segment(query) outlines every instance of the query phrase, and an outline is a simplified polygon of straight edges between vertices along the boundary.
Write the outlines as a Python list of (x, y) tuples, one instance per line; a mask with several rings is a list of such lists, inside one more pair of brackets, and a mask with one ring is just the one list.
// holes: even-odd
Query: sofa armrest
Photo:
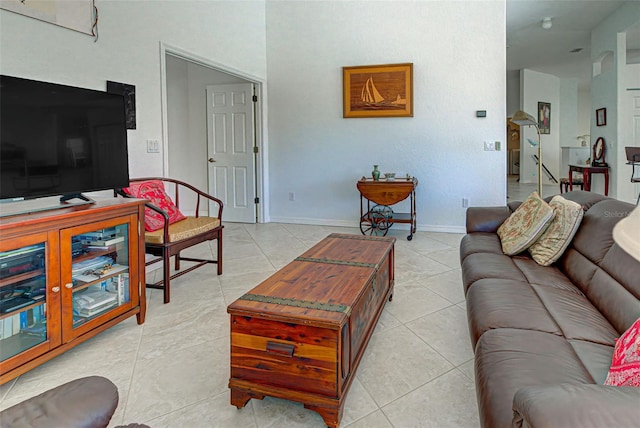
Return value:
[(640, 416), (640, 388), (607, 386), (596, 384), (557, 384), (559, 385), (527, 387), (519, 389), (514, 396), (513, 405), (513, 427), (579, 427), (584, 428), (616, 427), (626, 427), (637, 426)]
[(118, 404), (118, 391), (116, 386), (108, 379), (98, 376), (91, 376), (74, 380), (49, 390), (39, 395), (26, 400), (0, 412), (0, 427), (29, 427), (33, 428), (58, 427), (107, 427)]
[(511, 214), (511, 210), (505, 206), (500, 207), (471, 207), (467, 209), (466, 216), (466, 229), (467, 233), (476, 232), (485, 232), (489, 233), (496, 232), (499, 227)]

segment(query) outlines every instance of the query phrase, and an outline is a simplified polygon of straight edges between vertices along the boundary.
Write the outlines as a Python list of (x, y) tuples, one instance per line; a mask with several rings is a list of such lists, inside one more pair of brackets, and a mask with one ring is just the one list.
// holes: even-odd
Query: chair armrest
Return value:
[(583, 428), (618, 427), (626, 427), (637, 426), (640, 419), (640, 388), (607, 386), (596, 384), (556, 384), (558, 385), (528, 387), (522, 388), (516, 392), (513, 402), (513, 427), (579, 427)]
[(156, 180), (172, 183), (175, 185), (174, 202), (176, 206), (180, 209), (180, 204), (179, 189), (182, 187), (188, 189), (196, 194), (196, 204), (194, 212), (196, 217), (199, 217), (200, 213), (200, 204), (202, 198), (209, 200), (216, 203), (218, 207), (217, 213), (209, 213), (209, 216), (218, 218), (222, 221), (223, 202), (219, 199), (197, 188), (190, 184), (180, 180), (166, 177), (144, 177), (142, 178), (133, 178), (129, 180), (132, 182), (136, 182)]
[(500, 225), (510, 216), (511, 212), (509, 208), (505, 206), (500, 207), (471, 207), (467, 209), (466, 216), (466, 229), (467, 233), (478, 232), (483, 232), (492, 233), (496, 232)]
[(168, 215), (165, 211), (151, 203), (147, 202), (144, 206), (162, 215), (163, 219), (163, 242), (170, 242), (169, 236), (169, 232), (170, 220)]
[[(197, 199), (195, 212), (197, 218), (199, 215), (200, 197), (207, 199), (216, 203), (218, 207), (218, 211), (216, 217), (221, 220), (222, 218), (223, 202), (219, 199), (187, 183), (183, 182), (179, 182), (179, 184), (185, 187), (190, 189), (198, 195)], [(209, 213), (209, 216), (212, 216), (212, 213)]]

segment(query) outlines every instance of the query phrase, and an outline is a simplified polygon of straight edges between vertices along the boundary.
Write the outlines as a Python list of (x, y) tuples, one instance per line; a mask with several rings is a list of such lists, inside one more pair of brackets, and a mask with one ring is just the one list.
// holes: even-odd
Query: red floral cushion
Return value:
[[(126, 193), (134, 197), (144, 199), (148, 199), (150, 203), (161, 209), (167, 213), (169, 217), (169, 223), (172, 224), (186, 218), (179, 210), (170, 198), (165, 191), (162, 181), (158, 180), (131, 183), (130, 187), (123, 189)], [(164, 224), (164, 220), (162, 215), (148, 208), (145, 208), (145, 230), (150, 232), (162, 228)]]
[(640, 317), (616, 342), (612, 360), (612, 364), (604, 384), (615, 386), (631, 386), (640, 387)]

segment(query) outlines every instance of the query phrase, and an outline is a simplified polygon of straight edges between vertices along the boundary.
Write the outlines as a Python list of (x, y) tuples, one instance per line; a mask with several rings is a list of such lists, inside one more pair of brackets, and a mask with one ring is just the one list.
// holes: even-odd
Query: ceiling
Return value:
[[(590, 87), (591, 74), (590, 43), (591, 31), (626, 2), (624, 1), (607, 0), (603, 1), (593, 0), (506, 0), (507, 72), (513, 72), (525, 68), (565, 78), (573, 77), (578, 79), (580, 88)], [(640, 21), (627, 32), (627, 50), (640, 50)], [(544, 17), (552, 17), (552, 27), (546, 30), (542, 28), (541, 24)], [(577, 48), (582, 48), (581, 52), (571, 53), (570, 51)]]

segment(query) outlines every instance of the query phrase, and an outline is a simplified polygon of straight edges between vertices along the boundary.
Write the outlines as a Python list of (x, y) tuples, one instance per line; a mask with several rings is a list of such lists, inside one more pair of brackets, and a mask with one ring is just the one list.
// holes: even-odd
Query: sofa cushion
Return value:
[(539, 238), (549, 225), (554, 216), (553, 209), (545, 202), (540, 198), (537, 192), (533, 192), (498, 229), (497, 232), (501, 240), (502, 248), (503, 252), (508, 255), (515, 255), (525, 250)]
[(569, 340), (570, 345), (572, 346), (578, 357), (584, 365), (596, 383), (602, 385), (606, 378), (611, 364), (614, 346), (605, 345), (581, 340)]
[(618, 333), (611, 324), (597, 309), (586, 296), (569, 291), (543, 285), (531, 285), (550, 315), (561, 329), (564, 337), (568, 339), (584, 340), (606, 345), (613, 346)]
[(549, 203), (554, 212), (554, 217), (546, 231), (540, 236), (538, 240), (531, 245), (528, 250), (534, 260), (539, 264), (543, 266), (548, 266), (558, 260), (568, 246), (576, 232), (581, 222), (584, 212), (580, 204), (565, 199), (561, 196), (557, 195)]
[[(581, 205), (585, 211), (589, 210), (593, 205), (602, 201), (610, 198), (599, 193), (588, 191), (570, 191), (572, 192), (567, 192), (562, 195), (565, 199), (570, 200), (577, 203)], [(544, 199), (550, 201), (553, 197), (548, 197)]]
[(572, 246), (586, 257), (593, 263), (599, 265), (602, 261), (613, 244), (613, 239), (612, 232), (613, 228), (618, 221), (628, 215), (634, 207), (634, 205), (610, 199), (606, 199), (592, 206), (589, 210), (585, 212), (582, 222), (572, 242)]
[(460, 261), (462, 262), (465, 258), (471, 254), (480, 253), (491, 253), (501, 255), (503, 254), (499, 237), (495, 233), (491, 233), (477, 232), (479, 233), (468, 234), (463, 237), (460, 244)]
[(563, 272), (554, 266), (545, 267), (538, 264), (529, 257), (514, 257), (513, 260), (515, 265), (522, 273), (530, 284), (539, 284), (549, 286), (574, 292), (580, 295), (583, 294), (566, 276)]
[(510, 427), (513, 418), (512, 407), (514, 395), (520, 388), (530, 386), (554, 385), (561, 383), (583, 384), (588, 383), (594, 384), (594, 380), (576, 355), (570, 344), (562, 337), (538, 331), (502, 328), (488, 331), (480, 337), (475, 349), (475, 367), (476, 387), (481, 423), (485, 427)]
[(468, 256), (464, 259), (461, 266), (462, 270), (464, 292), (466, 294), (468, 289), (477, 281), (484, 278), (505, 279), (520, 281), (526, 281), (526, 278), (518, 268), (514, 262), (514, 258), (503, 254), (483, 253), (475, 253)]
[[(183, 220), (169, 226), (169, 242), (175, 242), (189, 238), (217, 228), (220, 226), (220, 221), (218, 218), (210, 217), (193, 217), (189, 216)], [(160, 229), (152, 232), (147, 232), (145, 235), (145, 242), (151, 244), (164, 244), (164, 230)]]
[(612, 364), (604, 384), (614, 386), (627, 386), (640, 387), (640, 317), (616, 342), (612, 360)]
[(511, 328), (540, 331), (562, 336), (562, 331), (550, 315), (533, 289), (527, 282), (510, 280), (488, 278), (477, 281), (468, 291), (466, 300), (469, 329), (472, 344), (474, 348), (480, 336), (489, 330), (499, 328)]

